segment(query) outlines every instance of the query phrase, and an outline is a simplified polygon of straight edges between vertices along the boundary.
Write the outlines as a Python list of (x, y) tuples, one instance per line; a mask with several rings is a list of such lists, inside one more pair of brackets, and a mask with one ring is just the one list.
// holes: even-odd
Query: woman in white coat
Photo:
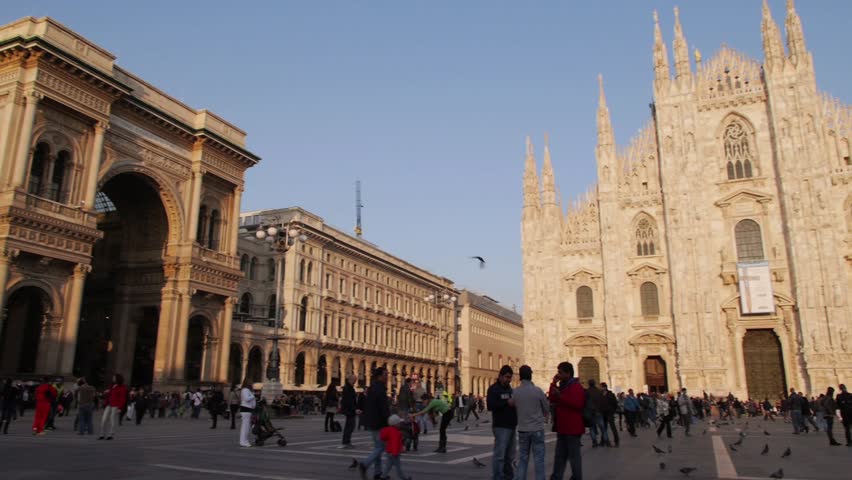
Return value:
[(240, 394), (240, 414), (241, 418), (240, 439), (240, 447), (252, 447), (249, 437), (251, 429), (251, 418), (256, 406), (256, 401), (254, 393), (252, 389), (252, 383), (246, 378), (243, 383)]

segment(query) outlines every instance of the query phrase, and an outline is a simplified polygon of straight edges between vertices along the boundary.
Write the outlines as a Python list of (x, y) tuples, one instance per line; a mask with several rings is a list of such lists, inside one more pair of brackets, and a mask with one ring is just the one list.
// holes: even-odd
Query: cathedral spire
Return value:
[(614, 145), (614, 138), (609, 110), (608, 109), (604, 89), (602, 75), (598, 74), (599, 90), (599, 104), (597, 114), (598, 146), (602, 147)]
[(551, 204), (556, 205), (555, 183), (553, 170), (547, 136), (545, 134), (544, 159), (542, 173), (542, 204), (545, 205)]
[(782, 66), (785, 60), (785, 54), (781, 36), (781, 32), (773, 18), (767, 0), (763, 0), (763, 11), (761, 27), (765, 60), (766, 70), (771, 71), (778, 67)]
[(536, 163), (534, 155), (534, 148), (529, 136), (526, 136), (526, 154), (524, 178), (524, 206), (539, 207), (540, 203), (539, 180), (536, 170)]
[(674, 29), (675, 36), (673, 44), (675, 66), (676, 78), (679, 80), (691, 78), (691, 69), (690, 65), (688, 45), (684, 35), (679, 16), (679, 7), (674, 7), (675, 24)]
[(806, 60), (808, 55), (806, 49), (804, 35), (801, 21), (795, 9), (794, 0), (787, 0), (787, 15), (786, 20), (787, 42), (788, 49), (791, 62), (796, 66), (801, 61)]
[(654, 23), (654, 57), (655, 87), (658, 92), (668, 85), (670, 78), (670, 72), (668, 60), (668, 55), (666, 46), (663, 40), (659, 22), (659, 18), (656, 9), (653, 13)]

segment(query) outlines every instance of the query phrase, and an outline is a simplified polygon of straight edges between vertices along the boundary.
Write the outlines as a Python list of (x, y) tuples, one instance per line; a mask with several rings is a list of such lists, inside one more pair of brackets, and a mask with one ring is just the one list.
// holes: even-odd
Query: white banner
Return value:
[(751, 314), (761, 314), (774, 313), (775, 309), (773, 293), (771, 281), (771, 272), (768, 262), (757, 262), (755, 263), (739, 263), (737, 267), (738, 272), (741, 309), (742, 314), (746, 315)]

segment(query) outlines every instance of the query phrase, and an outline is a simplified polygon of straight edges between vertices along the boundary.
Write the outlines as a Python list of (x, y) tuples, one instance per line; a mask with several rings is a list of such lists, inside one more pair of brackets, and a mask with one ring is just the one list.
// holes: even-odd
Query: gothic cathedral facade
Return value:
[(525, 360), (536, 370), (550, 373), (561, 360), (574, 363), (581, 378), (608, 381), (611, 389), (670, 391), (686, 386), (692, 393), (733, 393), (741, 398), (778, 398), (789, 387), (813, 393), (852, 379), (852, 312), (847, 295), (852, 285), (852, 164), (850, 157), (852, 108), (817, 90), (812, 55), (806, 48), (802, 25), (792, 1), (787, 0), (785, 49), (779, 28), (764, 1), (762, 22), (763, 64), (725, 46), (707, 62), (696, 51), (694, 70), (676, 8), (673, 76), (655, 13), (654, 100), (650, 122), (624, 150), (616, 147), (602, 84), (597, 115), (598, 138), (596, 151), (598, 183), (565, 211), (558, 202), (551, 158), (546, 145), (540, 177), (529, 140), (525, 167), (522, 236), (525, 314)]

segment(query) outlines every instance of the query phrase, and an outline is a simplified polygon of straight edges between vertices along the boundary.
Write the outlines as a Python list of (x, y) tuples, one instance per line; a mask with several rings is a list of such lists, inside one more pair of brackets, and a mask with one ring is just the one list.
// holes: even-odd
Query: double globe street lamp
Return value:
[(282, 390), (280, 379), (280, 355), (278, 342), (285, 337), (278, 333), (282, 323), (283, 304), (282, 300), (283, 290), (282, 280), (284, 259), (287, 251), (299, 241), (305, 242), (308, 238), (297, 228), (291, 222), (285, 225), (276, 218), (268, 225), (260, 224), (254, 232), (254, 241), (266, 243), (276, 254), (275, 287), (275, 307), (274, 330), (273, 336), (269, 337), (272, 345), (266, 372), (267, 380), (264, 384), (262, 396), (272, 398), (281, 394)]
[[(437, 307), (444, 307), (451, 308), (455, 311), (454, 307), (457, 301), (457, 297), (448, 293), (441, 293), (437, 291), (423, 298), (427, 302)], [(439, 323), (441, 354), (440, 364), (446, 365), (446, 359), (448, 354), (444, 329), (446, 323), (439, 313)], [(447, 388), (446, 387), (439, 377), (436, 381), (436, 390), (438, 390), (438, 384), (440, 384), (442, 388)]]

